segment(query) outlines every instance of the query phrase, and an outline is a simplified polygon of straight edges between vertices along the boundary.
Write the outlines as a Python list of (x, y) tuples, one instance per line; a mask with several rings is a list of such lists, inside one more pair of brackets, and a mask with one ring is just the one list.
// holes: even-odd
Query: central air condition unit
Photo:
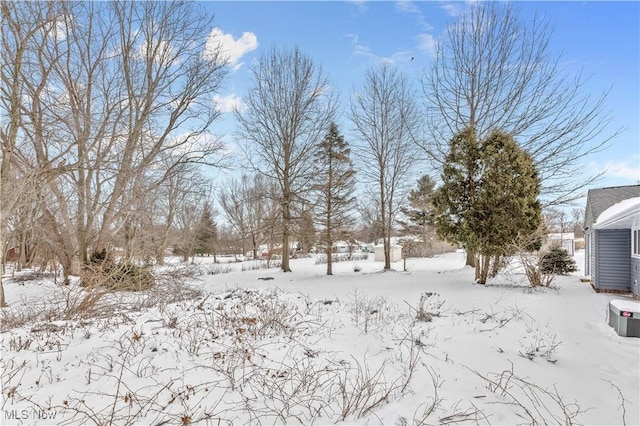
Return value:
[(626, 337), (640, 337), (640, 302), (637, 302), (629, 300), (612, 300), (609, 304), (609, 325), (614, 328), (619, 336)]

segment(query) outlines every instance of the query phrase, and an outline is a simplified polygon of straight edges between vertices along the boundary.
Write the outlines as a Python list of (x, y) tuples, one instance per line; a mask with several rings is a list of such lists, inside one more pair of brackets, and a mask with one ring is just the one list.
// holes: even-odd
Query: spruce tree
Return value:
[(433, 197), (435, 190), (435, 182), (430, 176), (424, 175), (418, 179), (416, 188), (410, 191), (408, 198), (410, 208), (402, 207), (401, 211), (406, 217), (407, 221), (398, 220), (399, 225), (402, 227), (401, 232), (405, 235), (414, 235), (419, 236), (422, 240), (421, 248), (425, 249), (431, 246), (430, 238), (433, 234), (434, 224), (433, 216), (434, 212), (433, 207)]
[(348, 144), (340, 133), (336, 123), (331, 123), (328, 132), (322, 141), (317, 146), (316, 153), (316, 175), (314, 189), (318, 192), (317, 212), (322, 225), (321, 238), (326, 247), (327, 265), (327, 275), (332, 275), (332, 248), (334, 240), (338, 232), (343, 231), (351, 225), (350, 211), (356, 198), (352, 196), (355, 183), (355, 172), (350, 156), (351, 151)]
[(576, 272), (578, 269), (575, 260), (568, 253), (566, 249), (558, 245), (554, 245), (543, 254), (540, 260), (540, 265), (543, 273), (548, 274), (555, 274), (566, 275), (572, 272)]
[(436, 208), (436, 225), (440, 235), (452, 242), (460, 243), (467, 249), (477, 253), (476, 278), (478, 283), (485, 284), (488, 277), (491, 258), (506, 254), (510, 243), (519, 236), (532, 234), (541, 222), (541, 206), (538, 200), (540, 189), (540, 180), (531, 156), (519, 147), (512, 136), (495, 130), (482, 142), (476, 141), (474, 130), (467, 129), (453, 139), (442, 177), (443, 184), (434, 197), (434, 204)]
[(195, 253), (200, 255), (207, 254), (215, 254), (215, 243), (217, 239), (217, 226), (213, 218), (210, 206), (205, 205), (197, 229), (195, 239), (195, 245), (194, 249)]

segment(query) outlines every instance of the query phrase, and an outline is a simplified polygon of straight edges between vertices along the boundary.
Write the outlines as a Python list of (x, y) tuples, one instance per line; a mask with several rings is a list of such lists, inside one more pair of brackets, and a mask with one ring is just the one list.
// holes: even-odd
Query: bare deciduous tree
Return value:
[(192, 164), (182, 164), (174, 168), (164, 181), (151, 192), (151, 198), (147, 207), (147, 214), (152, 213), (151, 219), (153, 224), (153, 229), (146, 231), (155, 235), (152, 244), (156, 260), (160, 265), (164, 265), (164, 255), (172, 242), (172, 236), (176, 235), (176, 222), (177, 216), (183, 205), (198, 204), (192, 198), (198, 198), (201, 191), (208, 188), (207, 182), (198, 171), (196, 166)]
[(267, 227), (266, 223), (273, 190), (262, 175), (244, 175), (238, 180), (232, 180), (224, 187), (218, 195), (218, 201), (228, 221), (243, 242), (243, 253), (244, 251), (244, 242), (248, 241), (254, 259), (257, 258), (259, 245), (265, 242), (267, 237)]
[(408, 188), (407, 179), (412, 168), (418, 160), (415, 143), (415, 135), (420, 126), (420, 115), (413, 91), (406, 76), (395, 70), (387, 63), (382, 63), (376, 68), (371, 68), (367, 71), (362, 88), (353, 94), (351, 100), (351, 119), (355, 127), (356, 135), (361, 139), (362, 149), (358, 152), (369, 176), (373, 176), (376, 183), (375, 198), (380, 201), (377, 207), (381, 219), (385, 260), (384, 269), (390, 269), (390, 240), (396, 214), (399, 210), (400, 191)]
[(11, 163), (17, 157), (21, 170), (38, 170), (45, 203), (43, 213), (48, 222), (48, 233), (66, 274), (77, 273), (76, 265), (86, 261), (91, 247), (101, 250), (111, 243), (115, 234), (131, 224), (132, 212), (144, 204), (140, 198), (164, 183), (176, 167), (186, 163), (201, 163), (218, 166), (223, 158), (221, 142), (208, 132), (219, 113), (211, 100), (226, 72), (226, 62), (220, 46), (207, 42), (206, 34), (213, 28), (210, 16), (199, 10), (197, 4), (178, 2), (42, 2), (31, 3), (3, 3), (3, 45), (21, 47), (20, 54), (10, 58), (2, 68), (3, 101), (13, 112), (6, 128), (13, 146)]
[(294, 205), (310, 187), (310, 180), (312, 176), (310, 162), (313, 155), (313, 147), (322, 137), (334, 113), (335, 101), (331, 95), (329, 85), (320, 67), (296, 48), (291, 50), (274, 49), (260, 58), (252, 68), (252, 85), (246, 97), (246, 111), (236, 110), (240, 137), (245, 143), (243, 148), (254, 171), (276, 181), (279, 187), (282, 224), (282, 262), (281, 267), (284, 272), (290, 272), (289, 256), (292, 216)]
[(485, 139), (491, 131), (497, 129), (513, 135), (534, 159), (542, 180), (542, 193), (545, 205), (561, 204), (579, 197), (583, 189), (597, 177), (592, 177), (586, 182), (576, 182), (575, 178), (582, 175), (580, 162), (587, 156), (603, 148), (618, 131), (611, 135), (602, 134), (611, 119), (603, 113), (606, 94), (595, 97), (584, 91), (585, 78), (580, 74), (573, 76), (562, 70), (561, 57), (552, 55), (550, 44), (552, 31), (547, 21), (538, 17), (529, 22), (522, 21), (512, 5), (493, 2), (476, 2), (469, 10), (450, 25), (437, 45), (433, 66), (424, 73), (422, 84), (426, 97), (430, 128), (428, 144), (420, 144), (434, 163), (441, 166), (447, 150), (447, 141), (466, 128), (474, 128), (479, 139)]
[(571, 226), (576, 238), (584, 238), (584, 232), (583, 225), (584, 227), (585, 208), (574, 207), (571, 212)]
[[(28, 92), (25, 87), (24, 81), (35, 78), (40, 80), (39, 87), (40, 91), (47, 80), (46, 76), (51, 70), (50, 66), (37, 67), (38, 51), (43, 39), (51, 33), (53, 26), (50, 17), (55, 15), (59, 6), (54, 3), (25, 3), (19, 5), (15, 2), (1, 2), (0, 7), (1, 15), (0, 47), (2, 54), (2, 65), (0, 69), (0, 104), (3, 112), (0, 124), (0, 136), (2, 147), (2, 155), (0, 167), (0, 259), (4, 259), (4, 250), (8, 234), (8, 224), (11, 217), (28, 198), (27, 205), (33, 200), (32, 195), (38, 192), (41, 180), (45, 178), (42, 173), (42, 168), (29, 164), (20, 163), (23, 155), (20, 151), (24, 142), (23, 130)], [(6, 305), (3, 283), (0, 275), (0, 308)]]

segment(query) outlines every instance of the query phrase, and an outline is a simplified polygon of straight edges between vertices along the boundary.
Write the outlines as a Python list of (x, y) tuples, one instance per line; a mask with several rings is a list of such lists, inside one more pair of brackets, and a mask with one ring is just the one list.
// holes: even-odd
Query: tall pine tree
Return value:
[(538, 227), (541, 220), (541, 206), (538, 200), (540, 189), (540, 179), (531, 156), (519, 147), (512, 136), (495, 130), (483, 142), (477, 142), (473, 129), (467, 129), (452, 139), (449, 152), (442, 176), (443, 183), (434, 196), (437, 229), (440, 235), (449, 241), (459, 243), (469, 251), (476, 253), (476, 281), (484, 285), (488, 277), (491, 258), (505, 254), (509, 244), (519, 236), (532, 234)]
[(321, 239), (326, 246), (327, 266), (327, 275), (332, 275), (332, 248), (335, 236), (340, 232), (351, 226), (352, 219), (350, 215), (355, 199), (352, 194), (355, 184), (355, 172), (350, 156), (351, 151), (348, 144), (340, 133), (336, 123), (331, 123), (328, 132), (324, 138), (317, 146), (316, 153), (316, 165), (317, 169), (315, 189), (318, 193), (318, 197), (316, 209), (322, 225)]

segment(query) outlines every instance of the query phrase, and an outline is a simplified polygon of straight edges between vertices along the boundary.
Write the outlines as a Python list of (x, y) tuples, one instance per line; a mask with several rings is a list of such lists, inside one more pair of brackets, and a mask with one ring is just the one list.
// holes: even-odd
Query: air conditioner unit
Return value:
[(614, 328), (618, 335), (624, 337), (640, 337), (640, 302), (637, 302), (629, 300), (612, 300), (609, 304), (609, 325)]

